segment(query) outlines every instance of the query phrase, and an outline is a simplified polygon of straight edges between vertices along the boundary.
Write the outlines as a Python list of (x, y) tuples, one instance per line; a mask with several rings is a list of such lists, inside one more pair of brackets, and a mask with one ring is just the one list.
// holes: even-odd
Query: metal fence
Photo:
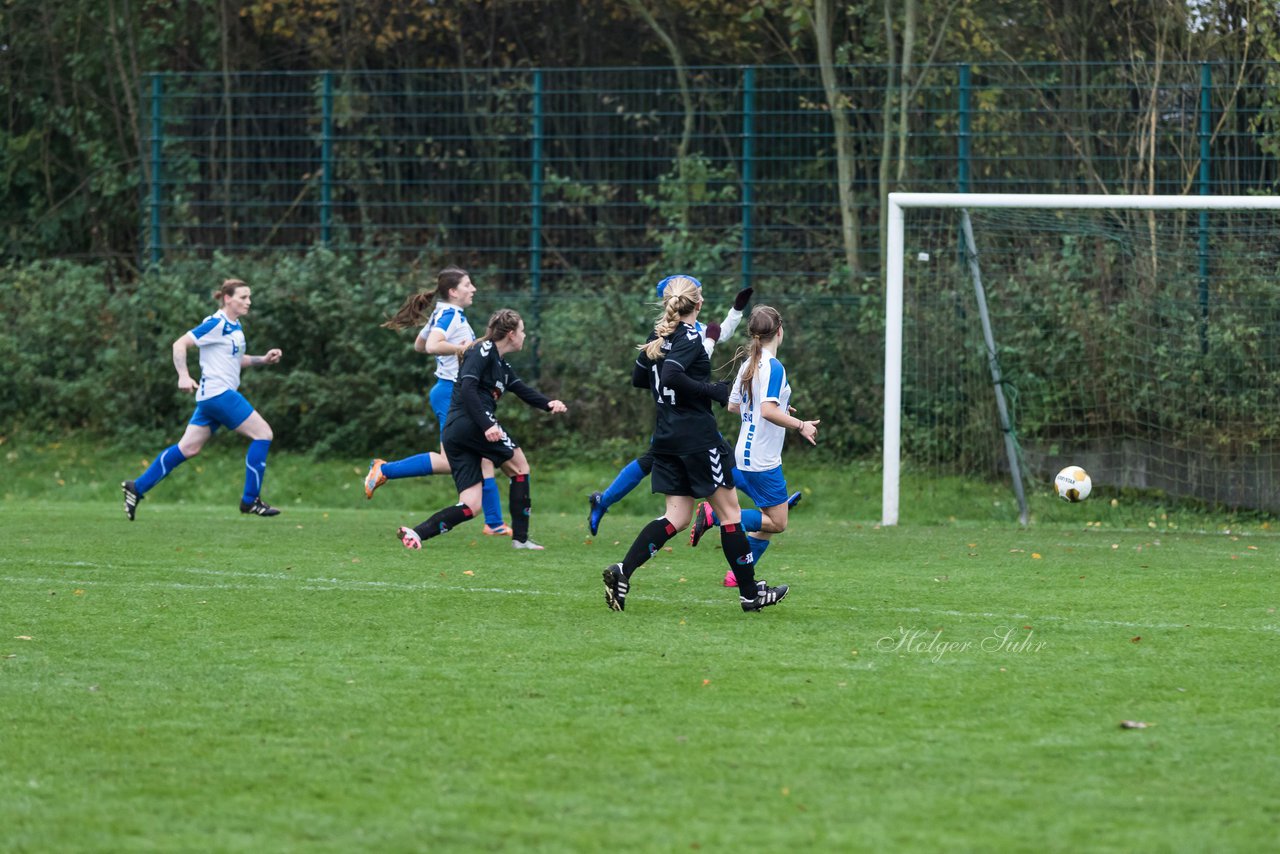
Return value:
[(1274, 96), (1277, 66), (1253, 66), (1247, 74), (1224, 64), (1146, 66), (1125, 64), (943, 66), (928, 69), (908, 90), (904, 147), (898, 148), (900, 104), (888, 90), (889, 68), (874, 66), (840, 68), (842, 106), (849, 121), (857, 242), (852, 271), (843, 248), (833, 116), (814, 66), (690, 68), (685, 88), (672, 69), (645, 68), (155, 75), (146, 82), (150, 116), (141, 256), (146, 263), (177, 256), (303, 250), (320, 244), (344, 252), (391, 252), (435, 266), (447, 262), (485, 271), (490, 287), (552, 291), (563, 280), (675, 267), (743, 280), (843, 280), (880, 270), (881, 193), (888, 189), (929, 191), (1111, 193), (1271, 193), (1280, 181), (1280, 101)]

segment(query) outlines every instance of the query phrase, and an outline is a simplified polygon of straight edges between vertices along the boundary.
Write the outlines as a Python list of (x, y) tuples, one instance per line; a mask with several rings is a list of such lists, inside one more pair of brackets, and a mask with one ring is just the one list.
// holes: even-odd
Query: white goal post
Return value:
[(899, 522), (900, 477), (901, 471), (904, 292), (905, 210), (909, 208), (1082, 210), (1275, 210), (1280, 209), (1280, 198), (1261, 196), (1089, 195), (1053, 194), (984, 194), (895, 192), (888, 195), (887, 220), (885, 338), (885, 380), (884, 395), (882, 525), (891, 526)]

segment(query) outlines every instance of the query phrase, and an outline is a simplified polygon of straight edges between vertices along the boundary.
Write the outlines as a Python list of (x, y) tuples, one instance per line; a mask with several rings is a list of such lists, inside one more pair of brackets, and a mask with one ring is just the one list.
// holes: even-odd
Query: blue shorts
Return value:
[(750, 497), (758, 508), (767, 508), (786, 503), (788, 495), (785, 479), (781, 466), (762, 472), (745, 471), (735, 468), (732, 472), (738, 489)]
[(228, 390), (212, 398), (198, 402), (190, 423), (197, 426), (212, 427), (215, 433), (218, 426), (223, 426), (233, 430), (239, 426), (254, 412), (254, 408), (238, 391)]
[(437, 380), (436, 384), (431, 388), (428, 397), (429, 404), (436, 417), (439, 431), (443, 442), (443, 429), (446, 422), (450, 405), (455, 382), (451, 380)]

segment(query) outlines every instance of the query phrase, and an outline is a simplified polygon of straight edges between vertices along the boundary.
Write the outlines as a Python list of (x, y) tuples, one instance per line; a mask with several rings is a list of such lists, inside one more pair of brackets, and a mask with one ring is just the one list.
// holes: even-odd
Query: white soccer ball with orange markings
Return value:
[(1076, 466), (1068, 466), (1060, 471), (1056, 476), (1054, 482), (1055, 491), (1059, 498), (1072, 503), (1084, 501), (1091, 494), (1092, 484), (1091, 479), (1083, 468)]

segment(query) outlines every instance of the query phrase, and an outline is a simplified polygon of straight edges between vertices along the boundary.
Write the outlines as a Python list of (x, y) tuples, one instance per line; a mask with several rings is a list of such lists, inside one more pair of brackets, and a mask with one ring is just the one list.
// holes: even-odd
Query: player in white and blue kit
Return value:
[[(172, 347), (173, 362), (179, 378), (178, 389), (196, 395), (196, 409), (180, 441), (164, 450), (137, 479), (122, 483), (125, 513), (130, 521), (135, 519), (137, 505), (152, 488), (178, 466), (198, 453), (220, 426), (231, 429), (251, 439), (246, 459), (246, 474), (240, 509), (242, 513), (261, 516), (278, 516), (279, 510), (263, 502), (260, 496), (267, 457), (273, 434), (269, 424), (238, 391), (242, 367), (279, 363), (283, 354), (278, 348), (259, 356), (247, 355), (245, 336), (239, 320), (250, 311), (251, 289), (240, 279), (227, 279), (213, 295), (222, 307), (196, 327), (174, 341)], [(192, 346), (198, 347), (200, 355), (200, 379), (198, 383), (190, 377), (186, 351)]]
[[(411, 295), (384, 327), (398, 330), (423, 324), (413, 345), (416, 352), (436, 356), (436, 381), (427, 396), (442, 434), (459, 372), (459, 356), (476, 337), (464, 311), (472, 305), (476, 289), (468, 273), (460, 268), (450, 267), (438, 272), (436, 289)], [(365, 498), (372, 498), (374, 491), (388, 480), (450, 473), (450, 466), (442, 448), (440, 452), (426, 452), (393, 462), (375, 457), (364, 480)], [(482, 503), (485, 519), (484, 534), (510, 537), (512, 529), (504, 523), (500, 498), (492, 464), (486, 460), (483, 469), (483, 494)]]
[[(759, 509), (742, 509), (742, 522), (754, 560), (757, 566), (773, 535), (786, 530), (790, 502), (781, 462), (781, 456), (787, 429), (796, 429), (810, 444), (815, 444), (819, 420), (807, 421), (796, 418), (790, 405), (791, 391), (785, 368), (776, 356), (785, 335), (779, 313), (770, 306), (757, 306), (748, 320), (749, 350), (730, 391), (728, 410), (740, 414), (741, 422), (735, 453), (734, 480), (738, 488), (749, 496)], [(698, 507), (690, 543), (696, 546), (701, 536), (716, 520), (709, 503)], [(737, 586), (731, 569), (726, 575), (725, 586)]]

